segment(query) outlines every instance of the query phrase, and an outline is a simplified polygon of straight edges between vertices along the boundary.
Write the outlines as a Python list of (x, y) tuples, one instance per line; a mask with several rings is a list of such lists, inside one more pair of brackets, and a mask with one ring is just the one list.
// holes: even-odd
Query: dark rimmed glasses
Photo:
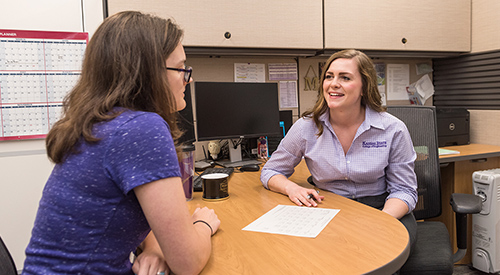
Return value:
[(183, 69), (178, 68), (166, 67), (167, 70), (172, 70), (182, 72), (184, 72), (184, 81), (188, 84), (191, 78), (191, 75), (193, 70), (192, 67), (189, 66)]

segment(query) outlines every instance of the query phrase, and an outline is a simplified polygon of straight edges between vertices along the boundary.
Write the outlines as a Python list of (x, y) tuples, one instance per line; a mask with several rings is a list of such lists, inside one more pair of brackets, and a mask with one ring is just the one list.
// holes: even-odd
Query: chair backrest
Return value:
[(416, 219), (425, 219), (435, 217), (441, 215), (441, 193), (440, 170), (438, 145), (436, 111), (434, 106), (423, 106), (409, 105), (407, 106), (388, 106), (387, 111), (401, 120), (405, 123), (410, 133), (417, 156), (415, 163), (415, 172), (417, 177), (418, 187), (418, 202), (414, 212)]
[(14, 262), (13, 259), (1, 237), (0, 238), (0, 274), (5, 275), (17, 275), (17, 270)]

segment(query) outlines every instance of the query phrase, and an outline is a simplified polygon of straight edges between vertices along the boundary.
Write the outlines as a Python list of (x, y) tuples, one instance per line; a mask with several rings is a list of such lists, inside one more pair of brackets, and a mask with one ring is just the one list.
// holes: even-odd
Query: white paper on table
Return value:
[(335, 216), (340, 210), (338, 209), (331, 209), (311, 207), (284, 205), (278, 205), (263, 215), (253, 222), (242, 229), (243, 230), (286, 235), (294, 236), (315, 238)]

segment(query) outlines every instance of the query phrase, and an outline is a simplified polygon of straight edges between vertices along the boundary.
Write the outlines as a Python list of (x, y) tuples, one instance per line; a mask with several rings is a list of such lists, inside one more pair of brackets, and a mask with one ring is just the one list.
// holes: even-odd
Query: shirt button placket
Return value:
[[(350, 160), (346, 159), (346, 175), (345, 180), (349, 182), (350, 183), (352, 183), (352, 181), (350, 180), (348, 175), (350, 174), (350, 169), (349, 164), (350, 166)], [(351, 194), (351, 198), (354, 199), (356, 198), (355, 194)], [(353, 192), (355, 192), (354, 188), (352, 191)]]

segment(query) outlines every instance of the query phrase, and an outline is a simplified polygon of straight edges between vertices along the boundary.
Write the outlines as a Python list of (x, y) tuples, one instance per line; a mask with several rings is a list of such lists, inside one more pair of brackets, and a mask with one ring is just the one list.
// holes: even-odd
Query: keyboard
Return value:
[(224, 173), (229, 175), (230, 177), (233, 172), (234, 172), (234, 168), (232, 167), (216, 167), (212, 168), (208, 168), (204, 170), (201, 174), (197, 176), (195, 174), (193, 181), (193, 190), (196, 192), (201, 192), (202, 190), (202, 180), (201, 176), (208, 174), (219, 173)]

